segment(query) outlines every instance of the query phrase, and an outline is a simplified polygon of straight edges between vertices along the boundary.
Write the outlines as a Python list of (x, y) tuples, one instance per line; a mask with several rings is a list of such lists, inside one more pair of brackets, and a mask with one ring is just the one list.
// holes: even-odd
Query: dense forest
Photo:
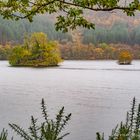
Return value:
[(50, 20), (46, 19), (49, 17), (45, 16), (37, 16), (36, 18), (35, 16), (34, 22), (30, 23), (29, 21), (25, 20), (15, 21), (2, 19), (2, 17), (0, 17), (0, 44), (6, 45), (5, 44), (8, 42), (15, 44), (22, 43), (25, 35), (28, 34), (30, 34), (34, 32), (42, 32), (46, 33), (49, 39), (52, 40), (59, 40), (57, 41), (65, 40), (65, 39), (70, 41), (71, 40), (71, 36), (68, 34), (60, 32), (55, 31), (54, 27), (54, 23)]
[[(67, 33), (64, 33), (55, 31), (54, 24), (55, 18), (44, 15), (42, 16), (35, 17), (34, 22), (31, 23), (26, 20), (13, 21), (9, 20), (2, 19), (2, 17), (0, 17), (0, 44), (5, 44), (6, 42), (19, 43), (23, 42), (23, 39), (26, 34), (30, 34), (34, 32), (43, 32), (47, 34), (48, 38), (52, 40), (65, 41), (72, 41), (72, 36), (71, 32)], [(139, 40), (140, 32), (140, 24), (137, 24), (132, 27), (130, 27), (131, 25), (129, 24), (132, 24), (125, 21), (118, 21), (111, 23), (106, 28), (104, 24), (99, 23), (98, 22), (95, 30), (82, 29), (78, 31), (83, 34), (82, 35), (82, 41), (84, 44), (88, 44), (93, 43), (91, 44), (106, 43), (119, 43), (132, 45), (136, 44), (140, 44), (140, 38)], [(108, 18), (108, 22), (110, 22)]]
[(138, 45), (133, 46), (133, 47), (129, 45), (121, 44), (111, 44), (101, 43), (97, 45), (90, 44), (88, 45), (82, 45), (84, 44), (78, 45), (74, 45), (70, 43), (68, 44), (61, 44), (60, 47), (61, 52), (62, 56), (62, 58), (69, 60), (99, 60), (101, 59), (114, 60), (118, 59), (119, 55), (122, 51), (127, 51), (131, 53), (134, 60), (135, 59), (140, 59), (140, 46)]
[[(140, 59), (140, 47), (139, 45), (129, 46), (131, 45), (121, 44), (111, 44), (101, 43), (97, 45), (89, 44), (90, 45), (78, 44), (72, 43), (68, 42), (68, 43), (58, 44), (61, 53), (61, 57), (65, 60), (96, 60), (105, 59), (114, 60), (118, 59), (119, 55), (122, 51), (126, 50), (132, 54), (132, 58), (135, 59)], [(6, 45), (4, 46), (1, 45), (0, 48), (0, 60), (8, 60), (11, 55), (12, 50), (17, 46)]]
[(104, 42), (107, 43), (119, 43), (132, 45), (136, 44), (140, 44), (140, 25), (136, 26), (135, 25), (132, 29), (128, 24), (129, 23), (122, 22), (119, 22), (115, 23), (111, 26), (106, 28), (99, 26), (97, 26), (95, 30), (84, 30), (83, 35), (83, 43), (87, 44), (91, 43), (96, 44)]
[[(140, 25), (137, 17), (134, 23), (126, 22), (126, 20), (120, 20), (120, 16), (119, 19), (115, 15), (113, 23), (107, 16), (104, 20), (106, 22), (101, 22), (101, 20), (95, 21), (97, 22), (96, 29), (94, 30), (90, 30), (86, 29), (78, 28), (78, 30), (71, 31), (68, 33), (57, 32), (54, 27), (54, 25), (55, 17), (43, 15), (42, 16), (38, 16), (34, 18), (34, 22), (31, 23), (26, 20), (13, 21), (9, 20), (2, 19), (2, 17), (0, 17), (0, 45), (1, 43), (0, 50), (0, 60), (4, 60), (8, 59), (11, 51), (11, 48), (18, 44), (20, 44), (24, 43), (24, 37), (35, 32), (43, 32), (48, 35), (47, 36), (49, 40), (57, 40), (59, 43), (59, 45), (61, 53), (63, 59), (87, 59), (91, 60), (98, 59), (118, 59), (118, 57), (119, 53), (123, 50), (127, 50), (132, 53), (134, 59), (140, 59), (140, 38), (139, 40), (140, 32)], [(94, 16), (97, 17), (98, 15)], [(122, 19), (124, 19), (123, 16)], [(133, 24), (133, 26), (130, 25)], [(99, 15), (102, 16), (104, 15)]]

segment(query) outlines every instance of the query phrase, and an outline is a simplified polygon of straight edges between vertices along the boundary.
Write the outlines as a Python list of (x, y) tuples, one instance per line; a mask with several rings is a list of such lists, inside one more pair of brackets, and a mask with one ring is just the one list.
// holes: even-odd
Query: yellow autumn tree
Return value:
[(19, 45), (19, 46), (14, 48), (12, 51), (11, 55), (9, 59), (9, 63), (13, 66), (26, 66), (41, 67), (56, 66), (62, 61), (61, 56), (58, 45), (58, 43), (54, 41), (49, 41), (48, 42), (47, 37), (44, 33), (40, 32), (42, 33), (34, 33), (29, 37), (26, 38), (23, 45)]
[(132, 53), (130, 51), (126, 50), (122, 50), (119, 54), (119, 59), (118, 57), (119, 64), (131, 64), (132, 58)]

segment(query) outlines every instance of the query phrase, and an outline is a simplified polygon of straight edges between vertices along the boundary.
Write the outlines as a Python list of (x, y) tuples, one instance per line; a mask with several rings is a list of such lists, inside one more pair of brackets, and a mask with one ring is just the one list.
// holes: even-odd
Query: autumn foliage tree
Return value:
[(14, 47), (11, 54), (9, 58), (9, 63), (13, 66), (33, 66), (37, 67), (41, 66), (42, 67), (53, 66), (57, 66), (60, 61), (61, 63), (61, 58), (59, 49), (57, 43), (53, 41), (48, 41), (46, 35), (43, 33), (33, 33), (30, 37), (26, 37), (23, 45), (21, 45)]
[(0, 60), (7, 60), (9, 58), (11, 51), (11, 45), (7, 44), (7, 45), (2, 46), (4, 45), (0, 45)]
[(132, 59), (132, 55), (130, 51), (126, 50), (122, 50), (119, 55), (119, 59), (118, 57), (119, 61), (119, 64), (131, 64)]

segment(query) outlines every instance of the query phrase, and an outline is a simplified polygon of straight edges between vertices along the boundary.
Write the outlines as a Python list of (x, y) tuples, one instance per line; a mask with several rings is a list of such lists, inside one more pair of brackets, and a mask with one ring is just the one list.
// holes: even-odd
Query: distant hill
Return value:
[(2, 17), (0, 17), (0, 44), (4, 44), (8, 42), (11, 42), (12, 44), (19, 43), (23, 42), (23, 39), (25, 35), (30, 34), (33, 32), (43, 32), (47, 34), (48, 38), (52, 40), (56, 40), (60, 41), (62, 40), (66, 40), (70, 41), (71, 40), (71, 36), (67, 33), (65, 34), (61, 32), (56, 32), (54, 26), (54, 21), (51, 20), (53, 19), (48, 16), (42, 15), (44, 16), (38, 16), (34, 18), (34, 22), (31, 23), (26, 20), (22, 20), (16, 21), (2, 19)]
[[(29, 34), (33, 32), (43, 32), (47, 34), (49, 39), (53, 40), (57, 40), (61, 42), (65, 41), (66, 42), (75, 40), (81, 38), (80, 41), (85, 44), (89, 44), (92, 43), (94, 44), (106, 42), (104, 43), (120, 43), (133, 45), (134, 44), (140, 44), (140, 38), (139, 40), (140, 34), (140, 14), (136, 14), (136, 16), (134, 17), (129, 17), (127, 16), (123, 13), (117, 11), (113, 12), (93, 12), (89, 11), (85, 13), (88, 20), (95, 23), (96, 25), (96, 29), (94, 30), (89, 30), (81, 28), (75, 36), (71, 31), (69, 33), (65, 34), (60, 32), (56, 32), (54, 27), (54, 23), (56, 19), (56, 15), (43, 15), (35, 17), (33, 23), (29, 23), (27, 20), (13, 21), (9, 20), (5, 20), (0, 17), (0, 44), (4, 44), (7, 42), (15, 43), (19, 43), (23, 42), (23, 38), (25, 34)], [(80, 37), (75, 37), (78, 36)]]

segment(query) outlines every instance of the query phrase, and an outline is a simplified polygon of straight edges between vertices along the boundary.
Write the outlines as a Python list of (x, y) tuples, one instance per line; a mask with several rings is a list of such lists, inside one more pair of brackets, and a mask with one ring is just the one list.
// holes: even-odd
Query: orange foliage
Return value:
[(131, 52), (127, 50), (124, 50), (120, 52), (119, 57), (119, 63), (122, 64), (130, 64), (132, 60), (132, 56)]

